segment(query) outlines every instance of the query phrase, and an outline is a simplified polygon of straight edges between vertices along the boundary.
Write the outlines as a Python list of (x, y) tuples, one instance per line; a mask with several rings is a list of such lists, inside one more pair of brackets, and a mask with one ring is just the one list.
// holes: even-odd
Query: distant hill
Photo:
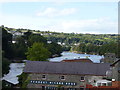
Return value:
[(2, 26), (1, 27), (3, 28), (8, 31), (8, 32), (13, 34), (14, 38), (17, 36), (22, 35), (24, 35), (24, 33), (29, 31), (35, 34), (39, 34), (45, 37), (46, 37), (48, 43), (54, 42), (60, 44), (63, 48), (64, 51), (69, 51), (81, 53), (86, 53), (95, 54), (104, 55), (106, 53), (115, 53), (117, 57), (120, 57), (118, 45), (119, 45), (118, 42), (119, 39), (117, 34), (90, 34), (86, 33), (88, 34), (76, 33), (65, 33), (46, 31), (35, 30), (25, 29), (21, 28), (21, 29), (10, 28)]
[(96, 45), (101, 45), (106, 44), (112, 42), (116, 42), (118, 38), (118, 35), (116, 34), (87, 34), (89, 33), (85, 34), (79, 33), (81, 34), (75, 33), (65, 33), (61, 32), (63, 33), (56, 32), (46, 31), (34, 30), (19, 28), (21, 29), (10, 28), (2, 26), (0, 27), (3, 27), (9, 32), (14, 34), (15, 33), (19, 35), (19, 34), (21, 35), (25, 32), (30, 31), (35, 34), (40, 34), (45, 37), (46, 37), (48, 41), (58, 42), (56, 43), (67, 46), (75, 45), (79, 45), (81, 43), (89, 44), (90, 43)]

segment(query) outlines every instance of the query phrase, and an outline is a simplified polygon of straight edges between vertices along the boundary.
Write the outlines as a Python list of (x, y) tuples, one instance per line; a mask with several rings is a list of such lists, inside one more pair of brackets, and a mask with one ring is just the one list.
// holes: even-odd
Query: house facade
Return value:
[(29, 78), (27, 87), (30, 88), (41, 88), (54, 90), (58, 88), (67, 88), (71, 90), (79, 89), (83, 90), (85, 89), (87, 84), (95, 85), (97, 81), (102, 79), (106, 76), (106, 72), (109, 68), (109, 64), (93, 63), (74, 62), (51, 62), (31, 61), (27, 61), (24, 69), (24, 73), (27, 73)]
[[(74, 90), (76, 88), (81, 88), (79, 89), (86, 88), (86, 84), (95, 84), (95, 81), (99, 80), (103, 78), (103, 76), (99, 76), (91, 75), (93, 76), (89, 75), (73, 75), (57, 74), (29, 74), (30, 79), (29, 83), (27, 87), (30, 88), (50, 88), (48, 89), (53, 88), (53, 89), (57, 88), (55, 89), (60, 88), (69, 88)], [(94, 76), (94, 80), (92, 79)]]

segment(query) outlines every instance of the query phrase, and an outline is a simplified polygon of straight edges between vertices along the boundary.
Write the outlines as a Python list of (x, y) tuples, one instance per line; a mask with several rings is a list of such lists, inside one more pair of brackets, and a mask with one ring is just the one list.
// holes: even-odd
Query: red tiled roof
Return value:
[(120, 87), (114, 86), (98, 86), (86, 85), (86, 89), (87, 88), (90, 90), (120, 90)]

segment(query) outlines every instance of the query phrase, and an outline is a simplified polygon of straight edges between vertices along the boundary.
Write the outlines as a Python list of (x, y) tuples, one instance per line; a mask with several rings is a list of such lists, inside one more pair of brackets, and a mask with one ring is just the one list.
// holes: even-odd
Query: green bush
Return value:
[(27, 76), (29, 75), (25, 73), (21, 73), (23, 74), (16, 76), (18, 77), (19, 85), (21, 88), (27, 88), (27, 84), (29, 83), (30, 77)]

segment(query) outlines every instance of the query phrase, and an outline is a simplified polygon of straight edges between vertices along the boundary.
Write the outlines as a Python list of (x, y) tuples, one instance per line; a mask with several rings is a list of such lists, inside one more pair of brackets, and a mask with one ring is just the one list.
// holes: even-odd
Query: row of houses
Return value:
[[(87, 62), (83, 62), (79, 60), (78, 59), (76, 63), (75, 60), (64, 60), (61, 62), (53, 62), (35, 61), (27, 61), (24, 69), (24, 73), (30, 74), (29, 75), (29, 82), (27, 86), (29, 88), (41, 88), (46, 89), (55, 90), (58, 88), (66, 88), (70, 90), (73, 90), (78, 89), (83, 90), (86, 88), (91, 88), (103, 86), (108, 87), (120, 87), (119, 85), (120, 83), (120, 60), (117, 61), (112, 64), (108, 63), (94, 63), (88, 60), (85, 61)], [(106, 79), (109, 77), (111, 77), (111, 79)], [(90, 87), (91, 86), (93, 87)]]

